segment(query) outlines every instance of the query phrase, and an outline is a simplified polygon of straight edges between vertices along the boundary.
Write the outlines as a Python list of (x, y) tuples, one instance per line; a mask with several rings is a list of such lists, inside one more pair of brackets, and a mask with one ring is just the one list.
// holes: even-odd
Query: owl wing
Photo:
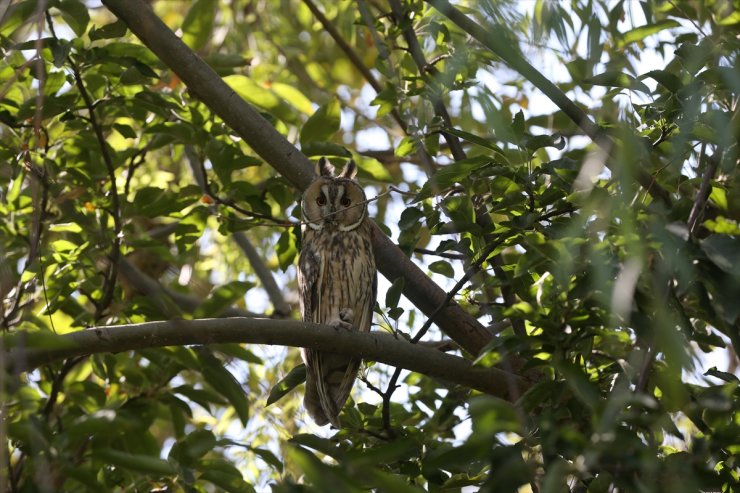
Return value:
[(302, 317), (303, 321), (317, 322), (320, 311), (320, 292), (321, 284), (320, 279), (323, 266), (321, 256), (309, 245), (304, 245), (299, 258), (298, 273), (299, 298)]
[[(304, 244), (299, 258), (298, 269), (298, 275), (299, 295), (302, 319), (309, 322), (321, 323), (320, 317), (321, 309), (320, 303), (321, 297), (321, 288), (325, 266), (319, 254), (308, 242)], [(320, 352), (303, 347), (301, 354), (307, 370), (304, 404), (308, 412), (319, 426), (327, 424), (330, 420), (325, 409), (332, 409), (330, 405), (332, 399), (327, 399), (328, 392), (323, 374), (323, 358)]]

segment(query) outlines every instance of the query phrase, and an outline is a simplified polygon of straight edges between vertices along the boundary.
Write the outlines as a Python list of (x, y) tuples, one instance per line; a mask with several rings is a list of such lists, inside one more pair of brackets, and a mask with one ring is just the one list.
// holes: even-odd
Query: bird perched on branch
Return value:
[[(301, 204), (304, 221), (302, 228), (302, 247), (298, 268), (298, 280), (302, 317), (304, 321), (332, 325), (342, 330), (370, 331), (377, 288), (377, 273), (371, 243), (372, 225), (369, 218), (366, 197), (362, 188), (356, 180), (357, 166), (350, 160), (340, 174), (335, 176), (335, 169), (325, 157), (318, 162), (318, 177), (304, 192)], [(339, 414), (350, 393), (358, 372), (361, 359), (338, 354), (305, 349), (301, 353), (307, 369), (304, 406), (315, 422), (322, 426), (328, 423), (340, 428)]]

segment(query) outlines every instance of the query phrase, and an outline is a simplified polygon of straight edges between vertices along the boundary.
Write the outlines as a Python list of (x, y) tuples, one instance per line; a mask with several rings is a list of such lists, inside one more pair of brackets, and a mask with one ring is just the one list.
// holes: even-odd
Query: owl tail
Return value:
[(339, 418), (339, 413), (348, 398), (359, 368), (359, 360), (349, 359), (336, 355), (314, 354), (312, 369), (307, 375), (304, 403), (305, 407), (319, 427), (329, 423), (339, 429), (341, 425)]
[(308, 373), (306, 380), (306, 388), (304, 396), (304, 406), (311, 417), (318, 426), (323, 426), (331, 422), (333, 426), (338, 428), (340, 424), (337, 416), (334, 416), (334, 420), (332, 421), (328, 418), (321, 401), (317, 380)]

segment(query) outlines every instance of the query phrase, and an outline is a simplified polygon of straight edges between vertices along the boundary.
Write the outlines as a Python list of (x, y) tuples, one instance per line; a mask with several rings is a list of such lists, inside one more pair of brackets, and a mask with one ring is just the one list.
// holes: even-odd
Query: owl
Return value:
[[(318, 162), (318, 177), (304, 192), (301, 204), (304, 221), (302, 228), (302, 245), (298, 268), (298, 282), (302, 320), (354, 331), (370, 331), (377, 288), (377, 274), (371, 243), (372, 225), (368, 216), (368, 208), (363, 190), (354, 178), (357, 172), (356, 164), (351, 160), (339, 175), (335, 177), (335, 169), (325, 157)], [(361, 362), (359, 358), (333, 353), (304, 349), (301, 353), (307, 369), (304, 406), (315, 422), (321, 426), (330, 423), (336, 428), (340, 427), (339, 414), (351, 391)]]

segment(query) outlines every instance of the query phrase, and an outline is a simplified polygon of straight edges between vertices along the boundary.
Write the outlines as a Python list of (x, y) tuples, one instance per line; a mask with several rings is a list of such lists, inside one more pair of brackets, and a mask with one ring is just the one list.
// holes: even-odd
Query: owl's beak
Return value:
[(324, 222), (332, 224), (335, 224), (337, 221), (337, 214), (335, 214), (336, 211), (334, 207), (331, 207), (327, 216), (324, 217)]

